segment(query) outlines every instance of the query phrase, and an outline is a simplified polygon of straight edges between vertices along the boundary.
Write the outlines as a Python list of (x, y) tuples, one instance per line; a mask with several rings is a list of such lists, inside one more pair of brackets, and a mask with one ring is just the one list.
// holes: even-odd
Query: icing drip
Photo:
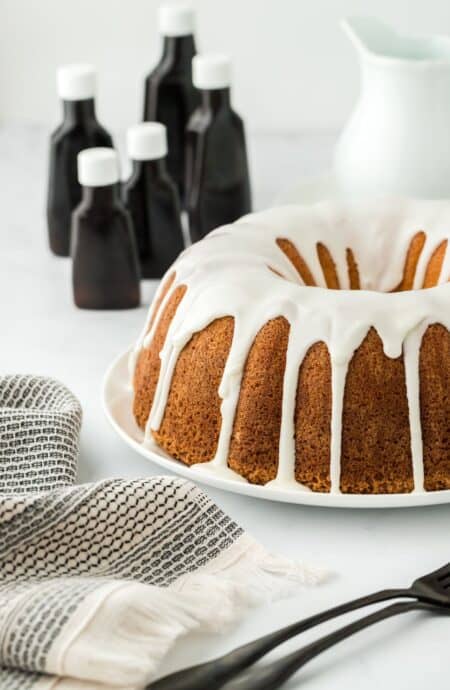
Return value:
[(424, 491), (424, 475), (423, 452), (420, 406), (419, 356), (421, 343), (427, 327), (429, 323), (425, 321), (421, 325), (411, 332), (405, 341), (404, 348), (405, 373), (409, 412), (411, 443), (411, 449), (414, 485), (414, 492), (420, 492)]
[(330, 475), (331, 487), (330, 492), (335, 494), (340, 493), (341, 450), (342, 415), (346, 377), (348, 365), (348, 361), (338, 363), (332, 359), (332, 412), (331, 435), (330, 468)]
[(311, 491), (308, 487), (303, 485), (295, 479), (296, 452), (295, 447), (295, 429), (294, 422), (299, 368), (309, 348), (320, 334), (314, 335), (313, 330), (308, 334), (305, 330), (298, 326), (299, 320), (298, 308), (294, 314), (284, 313), (285, 317), (291, 325), (289, 336), (283, 385), (282, 413), (279, 446), (279, 459), (277, 477), (266, 485), (275, 488), (289, 488), (304, 491)]
[(224, 477), (237, 478), (242, 481), (247, 481), (228, 467), (228, 455), (236, 410), (239, 399), (240, 387), (245, 364), (249, 350), (257, 333), (250, 328), (246, 327), (245, 320), (235, 317), (234, 331), (232, 344), (219, 389), (219, 395), (222, 400), (221, 407), (222, 421), (216, 455), (211, 462), (202, 464), (203, 468), (214, 471)]
[[(438, 287), (417, 291), (390, 292), (402, 283), (404, 266), (411, 240), (422, 228), (426, 238), (415, 270), (413, 286), (416, 290), (422, 286), (429, 262), (439, 244), (449, 237), (450, 209), (448, 202), (397, 201), (386, 205), (346, 207), (327, 202), (307, 207), (289, 206), (247, 216), (233, 225), (218, 230), (184, 252), (169, 271), (176, 271), (176, 278), (162, 301), (159, 313), (163, 312), (177, 286), (186, 285), (186, 292), (170, 325), (162, 351), (160, 374), (145, 433), (147, 441), (162, 422), (173, 375), (179, 355), (194, 334), (216, 319), (227, 316), (234, 317), (233, 340), (219, 389), (222, 421), (216, 454), (210, 462), (197, 465), (198, 469), (245, 481), (228, 467), (228, 454), (243, 373), (248, 353), (257, 334), (269, 320), (283, 316), (290, 326), (284, 378), (277, 478), (265, 486), (308, 490), (295, 481), (295, 410), (299, 368), (308, 350), (315, 343), (324, 341), (330, 353), (332, 388), (331, 451), (330, 463), (331, 491), (336, 494), (340, 489), (342, 416), (348, 364), (371, 328), (377, 331), (387, 357), (398, 359), (403, 353), (411, 433), (411, 448), (415, 491), (423, 491), (424, 480), (420, 415), (419, 364), (420, 344), (428, 324), (439, 323), (450, 329), (450, 248), (445, 253)], [(318, 287), (306, 287), (296, 269), (277, 243), (278, 238), (286, 238), (300, 253)], [(341, 290), (328, 290), (318, 251), (318, 245), (326, 247)], [(148, 332), (151, 314), (130, 359), (131, 375), (140, 351), (151, 343), (157, 324), (157, 317)], [(348, 247), (355, 259), (361, 290), (351, 290), (348, 266)]]

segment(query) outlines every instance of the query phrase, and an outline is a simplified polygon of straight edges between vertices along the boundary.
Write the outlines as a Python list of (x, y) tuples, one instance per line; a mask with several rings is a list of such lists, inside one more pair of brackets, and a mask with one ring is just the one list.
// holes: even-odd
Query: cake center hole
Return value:
[[(410, 242), (404, 259), (402, 276), (401, 281), (387, 292), (397, 292), (431, 288), (443, 282), (449, 281), (450, 277), (441, 276), (448, 245), (448, 239), (442, 240), (436, 247), (428, 259), (423, 279), (417, 288), (417, 272), (420, 260), (427, 238), (425, 232), (420, 231), (413, 236)], [(308, 263), (292, 241), (286, 238), (277, 238), (276, 243), (294, 267), (304, 285), (314, 287), (320, 284), (315, 279)], [(321, 268), (322, 274), (318, 280), (321, 282), (322, 275), (328, 289), (342, 289), (336, 264), (331, 252), (323, 242), (317, 242), (316, 247), (317, 257)], [(346, 258), (346, 268), (348, 280), (348, 285), (351, 290), (358, 290), (364, 287), (358, 264), (357, 259), (352, 249), (348, 247), (345, 252)], [(272, 267), (269, 268), (281, 277), (286, 278), (281, 273)]]

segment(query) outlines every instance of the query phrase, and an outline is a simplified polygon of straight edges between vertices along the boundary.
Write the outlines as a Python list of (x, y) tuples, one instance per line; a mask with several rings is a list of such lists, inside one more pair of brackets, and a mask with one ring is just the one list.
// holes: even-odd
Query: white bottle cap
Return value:
[(129, 128), (127, 132), (127, 149), (129, 157), (133, 160), (151, 160), (163, 158), (167, 155), (167, 143), (166, 128), (163, 124), (156, 122), (143, 122)]
[(229, 87), (231, 83), (231, 63), (230, 58), (224, 55), (204, 54), (206, 55), (195, 55), (192, 61), (193, 75), (193, 83), (196, 88), (201, 89), (220, 89)]
[(70, 101), (91, 99), (95, 96), (96, 88), (96, 71), (92, 65), (84, 64), (71, 64), (60, 67), (57, 71), (57, 84), (58, 94), (61, 99)]
[(168, 4), (159, 8), (159, 31), (163, 36), (173, 37), (189, 35), (194, 32), (195, 18), (194, 10), (189, 5)]
[(99, 147), (82, 150), (77, 156), (78, 178), (79, 182), (82, 186), (97, 187), (116, 184), (120, 180), (119, 169), (119, 164), (117, 152), (113, 148)]

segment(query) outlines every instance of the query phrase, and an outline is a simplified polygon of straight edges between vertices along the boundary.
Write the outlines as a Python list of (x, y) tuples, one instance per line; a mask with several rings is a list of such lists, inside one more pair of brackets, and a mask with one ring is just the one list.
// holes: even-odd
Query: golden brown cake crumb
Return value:
[(349, 281), (350, 285), (350, 289), (355, 290), (360, 290), (360, 280), (358, 267), (352, 250), (348, 247), (346, 250), (346, 255), (348, 270)]
[(302, 279), (305, 285), (310, 286), (315, 286), (316, 284), (309, 268), (307, 264), (294, 245), (290, 240), (283, 238), (279, 238), (275, 241), (293, 265)]
[(308, 351), (300, 367), (296, 399), (295, 422), (295, 443), (296, 453), (295, 476), (297, 481), (315, 491), (330, 492), (330, 453), (331, 431), (331, 366), (329, 354), (325, 343), (320, 342), (313, 345)]
[(445, 327), (439, 324), (429, 326), (422, 341), (419, 369), (420, 379), (420, 400), (425, 478), (425, 489), (430, 491), (450, 488), (450, 333)]
[(335, 263), (327, 247), (323, 244), (319, 242), (317, 245), (317, 252), (324, 276), (326, 284), (329, 289), (340, 289), (340, 285)]
[(225, 317), (214, 321), (203, 330), (195, 334), (181, 352), (176, 365), (161, 427), (158, 431), (153, 431), (153, 435), (158, 444), (172, 456), (189, 465), (210, 460), (215, 456), (221, 425), (220, 400), (218, 390), (231, 345), (234, 327), (234, 318)]
[(142, 350), (138, 358), (134, 378), (134, 386), (135, 394), (133, 408), (134, 415), (139, 426), (144, 429), (150, 412), (159, 376), (160, 368), (160, 361), (159, 354), (164, 344), (169, 326), (186, 291), (186, 286), (178, 286), (173, 293), (165, 308), (160, 318), (150, 347)]
[(416, 274), (417, 267), (426, 239), (426, 234), (423, 231), (416, 233), (412, 239), (409, 246), (406, 257), (405, 262), (402, 280), (398, 286), (393, 291), (395, 292), (409, 290), (413, 288), (414, 279)]
[(423, 284), (423, 288), (429, 288), (437, 285), (440, 277), (441, 271), (447, 248), (448, 240), (443, 240), (434, 251), (427, 266)]
[(244, 371), (229, 452), (229, 466), (253, 483), (263, 484), (275, 478), (278, 466), (278, 456), (284, 371), (289, 333), (289, 324), (285, 318), (279, 317), (268, 322), (257, 335), (249, 353)]
[(409, 424), (409, 415), (403, 358), (392, 359), (384, 355), (382, 341), (373, 327), (355, 353), (349, 365), (345, 387), (342, 426), (341, 469), (341, 492), (346, 493), (404, 493), (414, 490)]

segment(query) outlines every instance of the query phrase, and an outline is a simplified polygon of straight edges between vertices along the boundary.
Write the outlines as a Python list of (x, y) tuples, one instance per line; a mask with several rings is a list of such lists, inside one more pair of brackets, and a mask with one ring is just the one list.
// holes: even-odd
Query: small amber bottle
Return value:
[(63, 102), (63, 121), (51, 136), (47, 204), (47, 215), (49, 242), (52, 252), (59, 256), (70, 256), (71, 213), (81, 201), (81, 190), (77, 177), (77, 156), (80, 151), (93, 147), (112, 147), (112, 138), (98, 121), (95, 111), (96, 73), (91, 65), (66, 65), (58, 69), (58, 93)]
[(93, 148), (82, 151), (78, 156), (78, 180), (82, 187), (82, 199), (72, 216), (73, 291), (75, 304), (83, 309), (125, 309), (140, 306), (140, 279), (137, 255), (131, 219), (120, 198), (119, 167), (117, 152), (110, 148)]
[(182, 201), (184, 201), (185, 130), (190, 115), (200, 103), (200, 95), (192, 82), (192, 59), (196, 53), (194, 33), (195, 16), (192, 8), (171, 3), (159, 8), (159, 31), (163, 38), (163, 51), (159, 63), (147, 77), (145, 83), (144, 110), (143, 117), (144, 121), (159, 121), (167, 127), (168, 145), (167, 165), (169, 173), (176, 184)]
[(122, 195), (126, 208), (131, 214), (140, 262), (142, 278), (161, 278), (183, 249), (184, 245), (180, 213), (180, 203), (176, 187), (167, 170), (166, 161), (167, 148), (166, 129), (161, 123), (141, 123), (130, 128), (127, 134), (128, 153), (133, 165), (131, 176), (123, 185)]
[(189, 218), (189, 229), (192, 242), (199, 240), (215, 228), (233, 222), (251, 211), (251, 195), (244, 126), (242, 119), (232, 108), (230, 95), (231, 79), (231, 62), (225, 55), (197, 55), (193, 60), (193, 76), (194, 84), (201, 92), (202, 103), (192, 114), (186, 132), (186, 206)]

